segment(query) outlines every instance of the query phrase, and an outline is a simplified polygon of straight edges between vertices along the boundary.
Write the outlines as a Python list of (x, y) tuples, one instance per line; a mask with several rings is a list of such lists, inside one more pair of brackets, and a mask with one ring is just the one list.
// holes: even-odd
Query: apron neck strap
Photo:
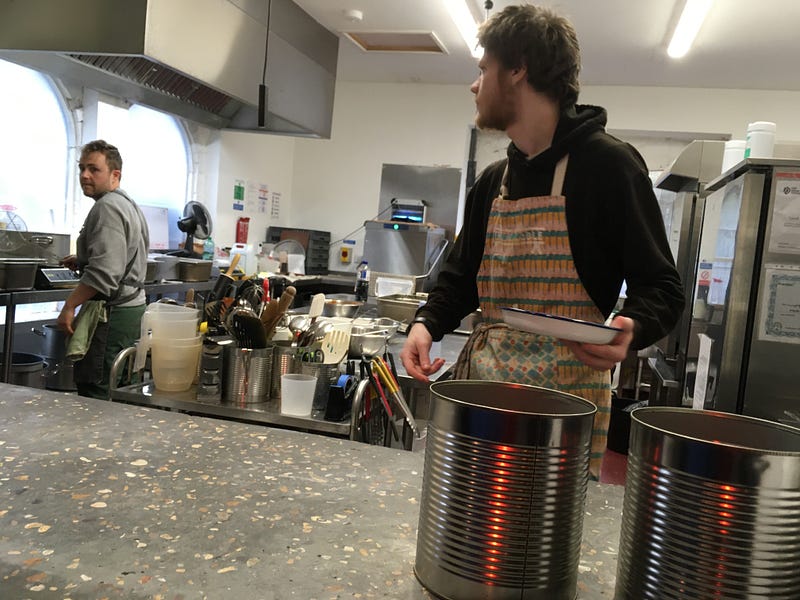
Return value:
[[(568, 154), (565, 154), (558, 162), (555, 167), (551, 189), (551, 196), (561, 196), (568, 162)], [(504, 199), (508, 199), (508, 188), (507, 184), (508, 180), (508, 162), (506, 162), (501, 182), (500, 193), (500, 197)]]
[(568, 161), (568, 154), (566, 154), (557, 162), (554, 172), (551, 190), (551, 196), (562, 196), (563, 185)]

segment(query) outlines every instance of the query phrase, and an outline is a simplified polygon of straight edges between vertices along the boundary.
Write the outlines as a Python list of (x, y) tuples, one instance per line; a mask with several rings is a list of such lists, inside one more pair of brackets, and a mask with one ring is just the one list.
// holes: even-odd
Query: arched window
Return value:
[[(177, 222), (180, 217), (188, 195), (189, 156), (187, 139), (177, 119), (167, 114), (139, 105), (123, 108), (102, 100), (98, 102), (97, 136), (118, 147), (123, 159), (121, 186), (140, 206), (144, 207), (146, 216), (154, 215), (150, 223), (152, 248), (176, 248), (183, 240), (183, 235), (177, 228)], [(166, 208), (169, 215), (166, 222), (156, 218), (157, 212), (148, 208)], [(159, 240), (166, 235), (168, 240)]]
[(4, 92), (0, 96), (0, 129), (3, 133), (3, 142), (0, 146), (0, 204), (18, 220), (15, 226), (37, 231), (68, 233), (70, 228), (67, 217), (67, 199), (68, 179), (74, 173), (68, 170), (69, 141), (64, 108), (50, 81), (38, 72), (0, 59), (0, 79)]

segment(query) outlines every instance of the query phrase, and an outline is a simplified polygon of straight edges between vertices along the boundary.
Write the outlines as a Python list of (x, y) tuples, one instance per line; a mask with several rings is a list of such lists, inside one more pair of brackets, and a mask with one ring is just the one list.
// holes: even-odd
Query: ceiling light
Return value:
[(462, 37), (466, 43), (473, 57), (480, 59), (483, 54), (483, 48), (478, 44), (477, 37), (477, 25), (473, 16), (467, 5), (465, 0), (445, 0), (445, 3), (452, 19), (456, 25)]
[(667, 50), (668, 55), (673, 58), (680, 58), (687, 54), (711, 6), (713, 0), (686, 0), (684, 8), (674, 32), (672, 39)]

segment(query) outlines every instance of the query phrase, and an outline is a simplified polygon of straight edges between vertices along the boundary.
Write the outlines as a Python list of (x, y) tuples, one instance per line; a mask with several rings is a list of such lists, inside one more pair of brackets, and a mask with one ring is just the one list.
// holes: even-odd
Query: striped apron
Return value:
[(477, 327), (468, 341), (456, 367), (456, 378), (504, 381), (528, 384), (554, 389), (586, 398), (597, 406), (593, 430), (590, 460), (590, 474), (597, 480), (607, 439), (611, 399), (609, 371), (598, 371), (585, 365), (558, 339), (510, 329), (503, 324), (501, 308), (507, 306), (593, 322), (602, 322), (604, 318), (589, 296), (578, 277), (569, 243), (565, 211), (565, 199), (562, 192), (568, 157), (564, 156), (556, 166), (550, 196), (532, 197), (515, 200), (507, 200), (507, 165), (499, 195), (493, 202), (488, 222), (485, 247), (477, 279), (478, 292), (484, 323)]

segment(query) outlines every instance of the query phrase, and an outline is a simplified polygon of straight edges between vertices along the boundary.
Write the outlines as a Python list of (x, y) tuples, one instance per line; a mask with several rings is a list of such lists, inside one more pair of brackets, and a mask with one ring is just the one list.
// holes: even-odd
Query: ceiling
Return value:
[[(665, 53), (669, 37), (683, 7), (684, 0), (539, 0), (537, 4), (550, 6), (573, 21), (582, 47), (582, 85), (621, 85), (786, 90), (800, 90), (798, 59), (800, 55), (800, 0), (716, 0), (689, 54), (681, 60), (670, 59)], [(337, 78), (344, 81), (470, 84), (477, 75), (476, 63), (449, 16), (443, 0), (293, 0), (324, 26), (341, 35)], [(343, 31), (360, 32), (433, 32), (447, 50), (445, 55), (425, 54), (365, 52), (343, 35)], [(476, 18), (485, 15), (483, 0), (468, 0)], [(343, 13), (352, 8), (363, 12), (362, 22), (350, 22)], [(493, 12), (523, 0), (495, 0)]]

